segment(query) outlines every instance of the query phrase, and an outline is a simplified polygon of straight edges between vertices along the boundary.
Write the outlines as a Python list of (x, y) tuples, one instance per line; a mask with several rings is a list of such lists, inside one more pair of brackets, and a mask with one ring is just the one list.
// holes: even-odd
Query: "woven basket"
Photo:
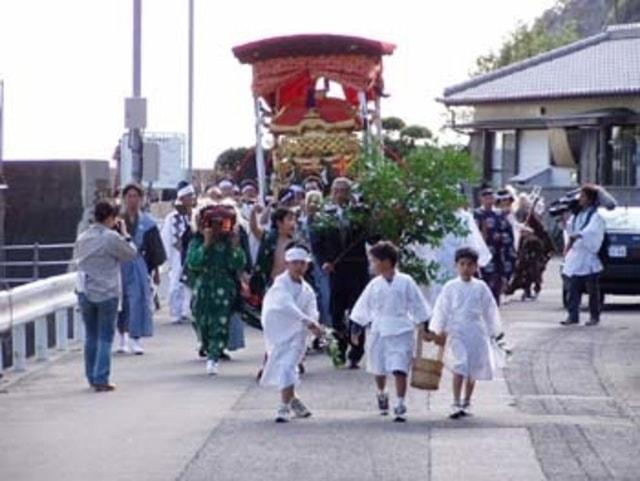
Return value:
[(415, 355), (412, 362), (410, 381), (410, 385), (415, 388), (425, 390), (438, 390), (443, 368), (443, 363), (444, 347), (439, 345), (437, 359), (422, 358), (422, 347), (423, 341), (419, 330), (417, 335)]

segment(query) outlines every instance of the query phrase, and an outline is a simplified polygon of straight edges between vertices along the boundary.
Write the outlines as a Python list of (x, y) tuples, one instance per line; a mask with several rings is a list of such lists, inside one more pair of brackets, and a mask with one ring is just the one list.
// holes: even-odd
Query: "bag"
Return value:
[(415, 388), (425, 390), (438, 390), (443, 367), (444, 346), (438, 346), (437, 359), (428, 359), (422, 357), (422, 347), (423, 342), (421, 334), (421, 326), (417, 332), (415, 355), (412, 361), (410, 380), (410, 385)]

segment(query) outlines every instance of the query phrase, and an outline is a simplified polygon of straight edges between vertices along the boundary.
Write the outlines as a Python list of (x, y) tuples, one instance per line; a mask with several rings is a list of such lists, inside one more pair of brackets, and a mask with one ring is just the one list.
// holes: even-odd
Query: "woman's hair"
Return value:
[(394, 267), (397, 263), (399, 258), (399, 254), (398, 249), (392, 242), (388, 241), (379, 241), (373, 246), (369, 252), (371, 256), (380, 261), (389, 260)]
[(321, 203), (323, 199), (323, 193), (317, 190), (311, 190), (306, 193), (305, 200), (305, 205), (308, 205), (307, 206), (311, 203)]
[(94, 212), (94, 220), (99, 223), (103, 223), (105, 221), (110, 217), (115, 217), (118, 213), (118, 208), (109, 201), (100, 201), (95, 205)]
[(455, 262), (457, 263), (460, 259), (465, 259), (473, 261), (474, 263), (478, 263), (479, 256), (478, 252), (474, 249), (469, 247), (463, 247), (456, 250), (455, 255)]

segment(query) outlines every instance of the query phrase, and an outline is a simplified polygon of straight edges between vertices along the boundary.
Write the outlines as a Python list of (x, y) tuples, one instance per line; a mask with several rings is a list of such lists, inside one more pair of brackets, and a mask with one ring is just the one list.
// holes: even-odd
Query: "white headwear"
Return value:
[(310, 258), (309, 253), (304, 248), (298, 247), (292, 247), (287, 249), (285, 253), (285, 262), (302, 261), (309, 262)]
[(196, 195), (195, 188), (191, 185), (190, 184), (178, 190), (177, 195), (178, 198), (184, 197), (190, 195)]

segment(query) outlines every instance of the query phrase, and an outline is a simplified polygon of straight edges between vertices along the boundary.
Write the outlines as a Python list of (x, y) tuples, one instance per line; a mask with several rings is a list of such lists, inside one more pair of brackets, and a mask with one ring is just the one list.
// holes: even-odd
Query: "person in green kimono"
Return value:
[(206, 372), (210, 375), (216, 375), (219, 369), (218, 362), (228, 342), (230, 320), (238, 294), (238, 277), (246, 262), (245, 255), (239, 244), (237, 233), (235, 229), (235, 210), (224, 205), (214, 205), (201, 210), (198, 220), (198, 232), (189, 245), (187, 256), (187, 264), (194, 287), (194, 295), (192, 306), (198, 332), (207, 356)]

